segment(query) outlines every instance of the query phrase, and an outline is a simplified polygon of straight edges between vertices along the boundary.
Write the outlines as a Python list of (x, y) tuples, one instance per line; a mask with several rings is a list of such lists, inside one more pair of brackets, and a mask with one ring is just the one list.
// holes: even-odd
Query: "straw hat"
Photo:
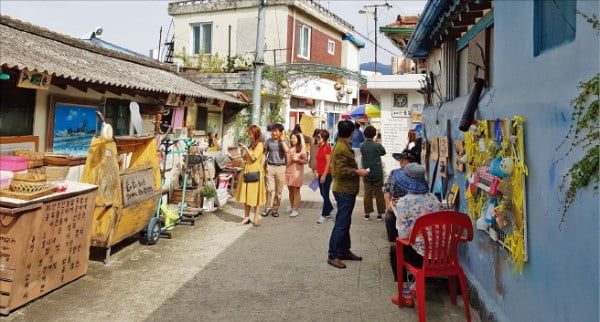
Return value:
[(423, 166), (417, 163), (409, 163), (399, 174), (398, 180), (395, 184), (408, 192), (419, 194), (423, 194), (429, 191), (429, 187), (428, 183), (425, 178), (425, 170)]

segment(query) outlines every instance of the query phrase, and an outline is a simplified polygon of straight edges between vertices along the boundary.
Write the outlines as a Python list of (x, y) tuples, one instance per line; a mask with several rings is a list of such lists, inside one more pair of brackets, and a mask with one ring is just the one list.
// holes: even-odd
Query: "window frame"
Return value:
[[(204, 48), (204, 54), (212, 54), (213, 34), (213, 22), (201, 22), (197, 23), (191, 23), (190, 26), (191, 31), (190, 36), (190, 44), (189, 55), (198, 55)], [(210, 26), (210, 47), (208, 51), (204, 47), (205, 43), (206, 43), (204, 31), (204, 26)], [(199, 42), (198, 46), (198, 50), (196, 53), (195, 32), (195, 28), (198, 27), (199, 33), (198, 42)]]
[[(298, 28), (299, 32), (298, 37), (298, 44), (297, 57), (298, 57), (309, 60), (310, 59), (311, 43), (311, 37), (312, 31), (310, 26), (300, 23)], [(304, 38), (300, 36), (304, 34), (303, 31), (305, 28), (307, 31), (306, 35), (306, 39), (302, 39)], [(301, 40), (305, 40), (306, 44), (305, 48), (304, 47)], [(306, 56), (305, 54), (304, 56), (302, 51), (305, 49), (306, 50)]]
[[(544, 0), (533, 0), (533, 51), (534, 49), (533, 56), (536, 57), (550, 50), (561, 47), (576, 40), (577, 26), (577, 0), (554, 0), (545, 2)], [(555, 6), (559, 13), (559, 18), (556, 20), (556, 16), (550, 17), (545, 17), (543, 5), (547, 5), (549, 4)], [(564, 3), (569, 2), (574, 3), (575, 10), (573, 11), (572, 16), (566, 17), (562, 11), (559, 2)], [(561, 38), (556, 37), (558, 33), (554, 32), (548, 32), (555, 36), (544, 41), (544, 31), (549, 25), (555, 26), (550, 30), (553, 31), (562, 30)], [(563, 24), (563, 28), (555, 28), (559, 24)], [(572, 22), (567, 20), (567, 18), (573, 18)]]
[(328, 54), (333, 55), (335, 55), (335, 41), (328, 39), (327, 48), (327, 50)]

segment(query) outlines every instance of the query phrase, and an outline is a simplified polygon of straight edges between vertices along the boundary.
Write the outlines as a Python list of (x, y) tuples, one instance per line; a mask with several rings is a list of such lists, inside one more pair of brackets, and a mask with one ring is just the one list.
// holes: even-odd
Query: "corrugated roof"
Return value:
[(0, 65), (12, 68), (35, 70), (42, 72), (47, 72), (55, 76), (79, 81), (158, 93), (173, 93), (187, 96), (220, 99), (229, 102), (241, 104), (245, 103), (227, 94), (203, 86), (188, 80), (169, 71), (169, 66), (92, 45), (78, 39), (57, 33), (41, 27), (19, 21), (6, 16), (0, 16)]

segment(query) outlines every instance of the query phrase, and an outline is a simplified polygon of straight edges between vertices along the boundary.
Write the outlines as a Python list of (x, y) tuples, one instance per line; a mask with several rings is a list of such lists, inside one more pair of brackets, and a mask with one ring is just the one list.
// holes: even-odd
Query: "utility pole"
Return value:
[(258, 21), (256, 47), (256, 54), (254, 64), (254, 79), (252, 95), (251, 115), (252, 125), (259, 125), (259, 120), (261, 104), (261, 97), (260, 93), (262, 78), (262, 73), (264, 65), (264, 53), (265, 31), (266, 0), (260, 0), (259, 4)]
[(378, 8), (381, 7), (386, 7), (388, 10), (393, 7), (387, 3), (387, 1), (383, 4), (366, 5), (365, 4), (364, 9), (359, 10), (359, 13), (362, 14), (371, 13), (371, 11), (368, 11), (367, 8), (374, 8), (373, 14), (374, 12), (375, 32), (375, 63), (374, 72), (377, 73), (378, 58), (377, 50), (378, 52)]

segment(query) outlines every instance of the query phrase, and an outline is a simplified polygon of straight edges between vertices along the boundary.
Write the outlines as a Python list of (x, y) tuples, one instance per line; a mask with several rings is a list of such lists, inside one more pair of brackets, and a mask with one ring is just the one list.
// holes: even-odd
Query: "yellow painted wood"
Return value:
[(156, 193), (160, 191), (161, 187), (159, 166), (156, 140), (150, 137), (146, 138), (132, 138), (108, 140), (96, 136), (92, 141), (82, 177), (82, 182), (94, 184), (99, 186), (96, 201), (91, 240), (93, 246), (104, 247), (110, 247), (124, 239), (134, 235), (145, 229), (150, 218), (155, 215), (159, 194), (152, 195), (149, 199), (127, 207), (123, 207), (120, 172), (118, 161), (118, 153), (131, 153), (131, 161), (127, 172), (134, 172), (150, 168), (153, 170), (154, 186)]

